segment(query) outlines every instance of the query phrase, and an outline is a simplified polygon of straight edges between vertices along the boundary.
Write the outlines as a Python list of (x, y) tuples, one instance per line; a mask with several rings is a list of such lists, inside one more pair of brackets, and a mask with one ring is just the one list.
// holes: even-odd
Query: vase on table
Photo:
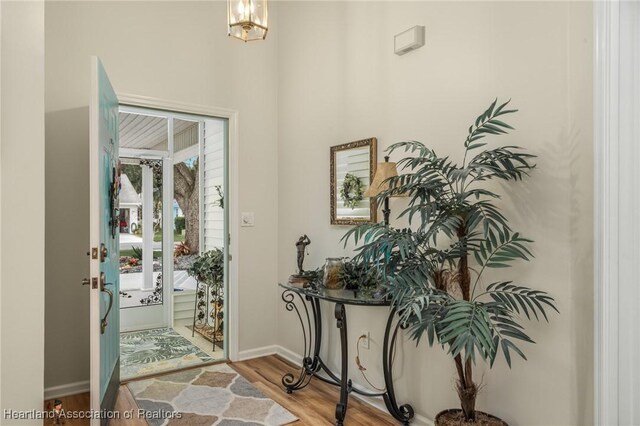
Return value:
[(328, 289), (339, 289), (343, 288), (344, 284), (342, 277), (344, 265), (343, 258), (327, 258), (325, 264), (323, 282), (324, 287)]

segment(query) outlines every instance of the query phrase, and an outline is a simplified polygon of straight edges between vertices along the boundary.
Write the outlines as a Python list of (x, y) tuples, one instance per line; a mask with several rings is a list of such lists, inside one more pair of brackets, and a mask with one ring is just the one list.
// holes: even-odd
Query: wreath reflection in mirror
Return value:
[(357, 177), (351, 173), (347, 173), (340, 189), (340, 196), (345, 206), (351, 208), (353, 211), (363, 199), (363, 195), (365, 190), (362, 181)]

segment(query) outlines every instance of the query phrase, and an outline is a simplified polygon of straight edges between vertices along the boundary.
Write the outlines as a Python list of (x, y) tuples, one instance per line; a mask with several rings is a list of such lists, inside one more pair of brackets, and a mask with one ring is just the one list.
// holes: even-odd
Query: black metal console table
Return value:
[[(408, 404), (398, 405), (395, 395), (392, 372), (394, 352), (400, 323), (396, 319), (395, 310), (389, 308), (390, 304), (388, 300), (375, 298), (348, 290), (336, 290), (308, 288), (302, 288), (290, 285), (280, 284), (284, 290), (281, 296), (286, 305), (286, 310), (296, 312), (302, 326), (304, 342), (304, 355), (300, 373), (297, 378), (291, 373), (286, 374), (281, 380), (288, 394), (307, 386), (312, 377), (340, 387), (340, 397), (335, 414), (337, 426), (342, 426), (346, 415), (349, 393), (354, 392), (368, 397), (382, 396), (389, 413), (403, 425), (408, 425), (414, 416), (414, 409)], [(348, 376), (348, 351), (346, 305), (373, 306), (387, 307), (389, 311), (385, 329), (383, 348), (383, 371), (386, 390), (382, 392), (368, 392), (354, 388)], [(320, 356), (322, 336), (322, 326), (320, 300), (335, 303), (334, 314), (340, 334), (341, 360), (341, 368), (340, 377), (336, 376), (326, 365)], [(301, 302), (301, 309), (296, 305), (296, 295)], [(328, 377), (318, 375), (322, 370)], [(310, 316), (308, 304), (311, 309)]]

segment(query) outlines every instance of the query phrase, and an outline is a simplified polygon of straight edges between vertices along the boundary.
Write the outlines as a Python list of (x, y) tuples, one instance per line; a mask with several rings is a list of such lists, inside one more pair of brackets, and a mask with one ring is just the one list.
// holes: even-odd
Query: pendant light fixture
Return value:
[(228, 35), (235, 37), (246, 42), (265, 39), (268, 31), (268, 21), (267, 0), (228, 0)]

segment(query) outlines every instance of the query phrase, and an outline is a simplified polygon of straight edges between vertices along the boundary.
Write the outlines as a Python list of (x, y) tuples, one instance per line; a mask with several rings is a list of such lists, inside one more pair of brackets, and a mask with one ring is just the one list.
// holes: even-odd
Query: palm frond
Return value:
[(499, 135), (508, 133), (513, 127), (502, 121), (497, 119), (497, 117), (517, 112), (515, 109), (509, 110), (503, 109), (509, 104), (510, 100), (502, 104), (496, 108), (497, 98), (475, 121), (468, 129), (468, 135), (464, 143), (465, 150), (471, 150), (476, 149), (486, 145), (485, 143), (477, 142), (488, 134), (493, 135)]
[(508, 366), (511, 367), (511, 362), (510, 349), (514, 350), (516, 353), (526, 360), (526, 356), (524, 354), (512, 340), (513, 339), (530, 343), (536, 343), (523, 331), (523, 327), (518, 322), (514, 320), (512, 312), (505, 308), (504, 304), (491, 302), (484, 304), (492, 323), (494, 332), (495, 351), (489, 359), (492, 367), (496, 358), (499, 344)]
[(530, 170), (535, 169), (535, 164), (529, 161), (537, 156), (519, 151), (521, 148), (514, 146), (504, 146), (497, 148), (483, 151), (475, 156), (466, 167), (469, 171), (468, 175), (471, 176), (473, 181), (482, 181), (497, 178), (505, 180), (522, 180), (523, 176), (527, 176)]
[(489, 237), (480, 242), (478, 249), (473, 251), (475, 259), (481, 267), (499, 268), (510, 267), (510, 263), (518, 259), (528, 261), (533, 255), (526, 245), (534, 241), (523, 237), (518, 233), (511, 234), (508, 229), (504, 229), (497, 237), (489, 232)]
[(475, 362), (475, 353), (479, 353), (483, 359), (488, 359), (495, 351), (494, 347), (495, 343), (492, 332), (493, 327), (487, 311), (482, 304), (463, 300), (457, 300), (449, 304), (446, 313), (439, 322), (438, 336), (441, 343), (448, 345), (450, 354), (454, 357), (462, 353), (464, 360), (470, 359)]
[(548, 323), (548, 317), (545, 310), (545, 306), (549, 307), (559, 313), (554, 300), (549, 294), (543, 291), (530, 289), (526, 287), (514, 285), (512, 281), (494, 282), (488, 286), (486, 292), (495, 302), (503, 304), (506, 309), (518, 313), (524, 313), (528, 319), (531, 319), (531, 314), (539, 321), (538, 313), (542, 315)]

